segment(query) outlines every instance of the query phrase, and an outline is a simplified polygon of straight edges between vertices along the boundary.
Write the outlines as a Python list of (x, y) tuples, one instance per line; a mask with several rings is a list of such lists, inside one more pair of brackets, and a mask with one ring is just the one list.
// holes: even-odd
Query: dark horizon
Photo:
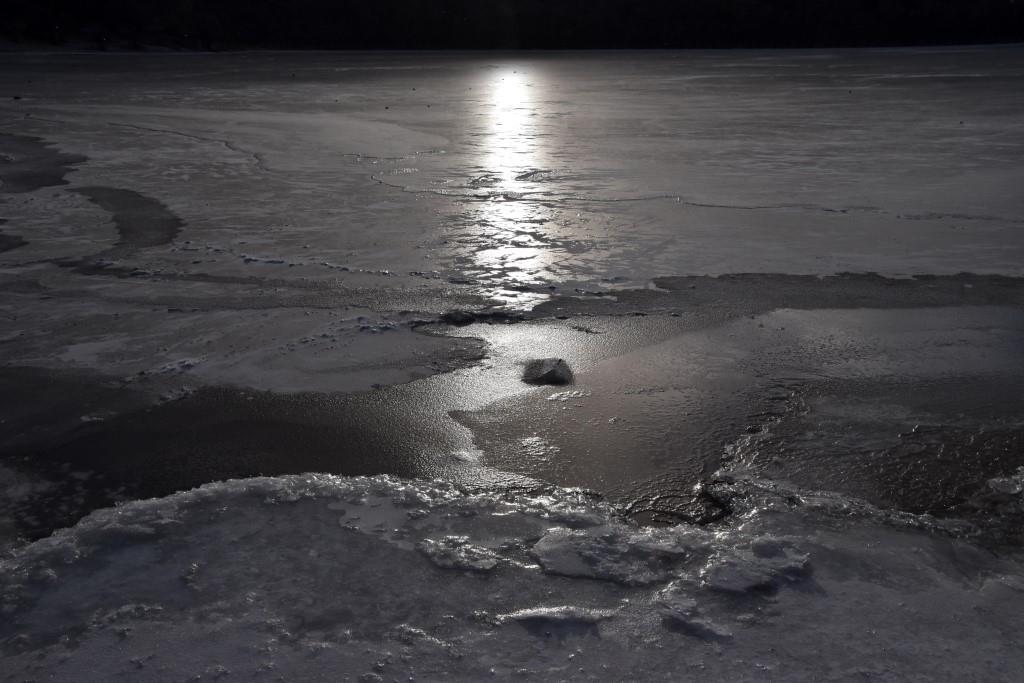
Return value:
[(873, 0), (838, 0), (825, 7), (814, 0), (707, 0), (630, 2), (626, 0), (572, 0), (552, 3), (539, 0), (503, 0), (486, 4), (469, 0), (384, 0), (370, 4), (348, 0), (298, 0), (285, 4), (270, 0), (226, 0), (207, 4), (173, 0), (152, 8), (129, 0), (106, 0), (85, 5), (69, 0), (38, 2), (15, 0), (6, 11), (0, 36), (17, 43), (90, 46), (99, 49), (128, 49), (150, 46), (210, 50), (251, 48), (324, 49), (620, 49), (865, 47), (1003, 43), (1024, 42), (1024, 3), (1013, 0), (896, 0), (884, 3)]

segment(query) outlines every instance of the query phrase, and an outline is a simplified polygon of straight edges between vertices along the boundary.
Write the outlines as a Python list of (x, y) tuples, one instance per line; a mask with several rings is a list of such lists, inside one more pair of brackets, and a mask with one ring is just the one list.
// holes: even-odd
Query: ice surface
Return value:
[(440, 539), (424, 539), (417, 547), (438, 566), (446, 568), (453, 568), (480, 571), (490, 571), (500, 564), (501, 558), (493, 551), (470, 544), (468, 536), (448, 536)]
[[(1022, 51), (1017, 47), (859, 52), (687, 53), (541, 56), (393, 55), (94, 55), (58, 56), (4, 55), (3, 86), (24, 91), (24, 99), (0, 106), (3, 131), (37, 136), (89, 159), (75, 167), (72, 186), (114, 187), (160, 201), (185, 224), (175, 248), (154, 250), (137, 266), (152, 271), (356, 280), (394, 287), (465, 283), (500, 300), (526, 305), (544, 298), (547, 286), (594, 289), (645, 284), (651, 276), (688, 273), (876, 271), (890, 273), (1021, 272), (1021, 246), (1015, 237), (1024, 215), (1017, 188), (1020, 184)], [(98, 208), (62, 194), (12, 198), (3, 216), (27, 243), (6, 255), (21, 262), (78, 254), (115, 236)], [(69, 219), (59, 226), (48, 218), (55, 213)], [(36, 210), (42, 196), (51, 212)], [(67, 88), (48, 87), (57, 77)]]
[(226, 481), (164, 498), (133, 502), (94, 513), (76, 525), (16, 551), (0, 563), (4, 679), (101, 680), (127, 675), (159, 681), (228, 676), (259, 680), (360, 677), (467, 680), (518, 675), (576, 680), (697, 676), (729, 680), (905, 678), (1013, 680), (1024, 665), (1016, 640), (1024, 621), (1020, 556), (991, 554), (956, 538), (928, 519), (888, 514), (856, 501), (734, 478), (716, 486), (736, 507), (731, 522), (711, 527), (638, 528), (622, 520), (611, 508), (570, 489), (520, 495), (464, 492), (448, 483), (309, 475)]
[[(187, 373), (189, 385), (213, 383), (288, 391), (355, 390), (416, 379), (432, 372), (451, 346), (410, 332), (399, 310), (430, 316), (492, 304), (528, 308), (557, 294), (587, 294), (648, 284), (651, 277), (697, 273), (878, 271), (890, 274), (975, 272), (1021, 274), (1021, 169), (1021, 49), (1007, 47), (846, 53), (693, 53), (525, 56), (395, 55), (3, 55), (0, 86), (21, 91), (24, 99), (0, 105), (0, 127), (18, 154), (46, 170), (41, 188), (8, 179), (3, 226), (26, 243), (2, 254), (1, 273), (24, 289), (5, 292), (2, 304), (21, 311), (0, 330), (9, 358), (21, 364), (100, 369), (126, 376), (186, 356), (206, 359)], [(339, 325), (333, 314), (345, 317), (367, 316), (366, 326)], [(129, 234), (136, 248), (110, 251)], [(139, 217), (160, 219), (157, 231)]]
[(680, 533), (662, 533), (650, 530), (638, 533), (634, 536), (624, 535), (622, 529), (597, 527), (584, 530), (554, 529), (547, 532), (533, 547), (531, 552), (543, 569), (552, 574), (575, 577), (585, 577), (614, 581), (628, 585), (647, 585), (666, 581), (694, 554), (703, 550), (704, 538), (695, 545)]
[(746, 546), (733, 547), (720, 551), (708, 562), (701, 576), (703, 583), (711, 588), (727, 592), (741, 593), (759, 589), (772, 589), (784, 582), (803, 578), (810, 568), (808, 556), (787, 548), (787, 544), (770, 537), (756, 538)]
[(1019, 497), (1024, 490), (1024, 468), (1020, 468), (1017, 473), (1009, 477), (1000, 477), (990, 479), (987, 483), (989, 487), (993, 492), (1006, 496), (1011, 499), (1015, 496)]
[[(645, 287), (657, 275), (864, 272), (1022, 274), (1023, 51), (1017, 47), (862, 52), (616, 54), (616, 55), (1, 55), (0, 87), (17, 87), (22, 99), (0, 105), (0, 128), (44, 171), (43, 182), (25, 183), (20, 160), (8, 165), (3, 195), (4, 362), (50, 370), (97, 370), (132, 388), (172, 399), (202, 385), (231, 385), (278, 392), (368, 390), (378, 384), (404, 383), (479, 358), (479, 343), (492, 343), (487, 364), (410, 386), (407, 413), (442, 434), (455, 455), (428, 473), (451, 477), (470, 468), (488, 485), (583, 471), (602, 487), (689, 479), (675, 451), (717, 452), (750, 415), (727, 403), (756, 389), (766, 401), (807, 408), (809, 427), (798, 420), (756, 425), (749, 438), (733, 444), (731, 468), (704, 491), (732, 513), (708, 527), (636, 528), (587, 494), (559, 489), (518, 496), (473, 492), (449, 484), (317, 475), (231, 481), (97, 512), (0, 560), (0, 678), (78, 680), (887, 679), (1020, 680), (1024, 609), (1020, 553), (974, 541), (970, 523), (881, 510), (849, 493), (863, 481), (914, 494), (888, 467), (907, 461), (883, 446), (859, 470), (820, 457), (852, 415), (907, 450), (927, 445), (927, 430), (905, 438), (892, 424), (917, 412), (894, 405), (864, 405), (854, 388), (910, 376), (904, 392), (1021, 369), (1019, 314), (979, 309), (993, 289), (964, 282), (963, 307), (929, 311), (806, 311), (808, 282), (784, 283), (760, 300), (748, 285), (722, 309), (724, 299), (696, 296), (686, 317), (465, 328), (457, 340), (414, 332), (450, 310), (482, 324), (487, 306), (528, 308), (559, 293), (610, 304), (609, 288)], [(517, 412), (523, 432), (499, 434), (530, 467), (502, 467), (450, 415), (482, 410)], [(1005, 524), (1021, 514), (1021, 473), (993, 477), (986, 468), (963, 503)], [(558, 355), (577, 371), (578, 392), (525, 387), (518, 380), (525, 359)], [(0, 471), (6, 513), (47, 497), (52, 483), (6, 467)], [(846, 496), (749, 478), (823, 481), (833, 473)], [(816, 377), (805, 402), (788, 401), (791, 368)], [(833, 290), (835, 306), (897, 301)], [(98, 428), (106, 411), (69, 412), (76, 428)], [(72, 471), (65, 503), (76, 503), (85, 493)], [(140, 231), (139, 216), (159, 216), (161, 230)], [(737, 298), (770, 303), (737, 316)], [(698, 284), (658, 280), (659, 292)], [(586, 445), (598, 441), (607, 457), (589, 456)], [(764, 448), (779, 433), (787, 449)]]

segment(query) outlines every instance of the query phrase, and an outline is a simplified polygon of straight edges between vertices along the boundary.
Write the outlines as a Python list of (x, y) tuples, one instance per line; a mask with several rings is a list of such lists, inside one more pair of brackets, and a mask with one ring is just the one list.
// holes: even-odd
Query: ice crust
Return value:
[(728, 522), (714, 527), (639, 528), (620, 518), (612, 508), (580, 491), (559, 489), (529, 494), (472, 493), (447, 483), (307, 474), (216, 483), (168, 497), (134, 502), (93, 513), (76, 525), (18, 550), (0, 562), (0, 631), (4, 679), (108, 680), (119, 675), (157, 680), (240, 678), (245, 680), (380, 679), (457, 680), (519, 676), (549, 680), (679, 679), (694, 676), (740, 680), (902, 679), (911, 674), (945, 680), (1012, 680), (1024, 667), (1024, 656), (1014, 644), (1024, 622), (1021, 558), (984, 552), (927, 519), (887, 513), (831, 494), (810, 494), (737, 478), (714, 485), (735, 510)]

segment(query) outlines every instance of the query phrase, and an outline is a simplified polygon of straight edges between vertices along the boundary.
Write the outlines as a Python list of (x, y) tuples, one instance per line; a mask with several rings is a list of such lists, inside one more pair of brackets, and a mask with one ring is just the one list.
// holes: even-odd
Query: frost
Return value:
[(989, 479), (987, 483), (990, 489), (995, 493), (1010, 496), (1019, 496), (1024, 490), (1024, 467), (1018, 469), (1017, 473), (1008, 477), (1002, 477)]
[(783, 542), (774, 538), (761, 538), (753, 541), (747, 546), (732, 547), (721, 550), (710, 560), (702, 573), (702, 578), (706, 586), (713, 589), (727, 592), (740, 593), (758, 589), (774, 589), (785, 583), (805, 578), (810, 572), (809, 556), (794, 551)]
[(550, 531), (533, 546), (531, 553), (546, 572), (564, 576), (602, 579), (629, 585), (645, 585), (669, 580), (691, 550), (687, 545), (668, 535), (649, 532), (634, 533), (622, 528), (599, 527), (583, 531), (556, 529)]
[[(701, 661), (708, 680), (743, 680), (754, 662), (781, 679), (841, 678), (878, 654), (880, 641), (896, 653), (886, 664), (895, 673), (965, 680), (999, 677), (986, 661), (961, 658), (962, 648), (1000, 650), (1003, 672), (1024, 665), (1009, 636), (1024, 627), (1020, 561), (979, 552), (951, 536), (936, 544), (929, 529), (903, 525), (866, 506), (803, 493), (801, 507), (784, 503), (794, 492), (736, 480), (729, 483), (736, 514), (714, 527), (639, 528), (580, 490), (551, 489), (535, 494), (470, 493), (439, 482), (310, 474), (220, 482), (164, 498), (134, 502), (94, 513), (76, 525), (0, 558), (0, 647), (11, 678), (60, 678), (63, 657), (73, 643), (77, 669), (101, 680), (137, 677), (140, 668), (168, 681), (225, 676), (247, 680), (343, 678), (478, 680), (525, 671), (542, 680), (591, 675), (602, 680), (670, 678)], [(987, 581), (964, 581), (964, 557), (974, 558)], [(786, 590), (793, 582), (808, 581), (814, 556), (814, 590)]]
[(571, 623), (594, 624), (611, 618), (616, 614), (615, 610), (586, 608), (568, 605), (561, 606), (529, 608), (498, 616), (497, 621), (501, 623), (509, 621), (526, 622), (558, 623), (567, 624)]
[(668, 627), (702, 639), (721, 639), (733, 637), (731, 630), (713, 621), (702, 614), (694, 597), (676, 587), (671, 587), (659, 594), (657, 603)]
[(570, 400), (583, 398), (591, 396), (591, 392), (582, 390), (574, 390), (570, 391), (565, 391), (553, 393), (546, 398), (546, 400), (551, 401), (566, 402)]
[(175, 374), (185, 372), (195, 367), (204, 361), (202, 358), (185, 358), (168, 362), (162, 365), (140, 373), (140, 375), (150, 376)]
[(494, 569), (500, 563), (501, 559), (498, 555), (488, 549), (473, 545), (466, 536), (447, 536), (438, 540), (426, 539), (417, 544), (417, 548), (439, 567), (487, 572)]
[(390, 633), (391, 637), (407, 645), (422, 644), (427, 644), (435, 647), (444, 648), (448, 648), (452, 645), (432, 636), (422, 629), (411, 626), (407, 624), (400, 624)]
[(95, 615), (92, 621), (95, 624), (111, 624), (130, 620), (143, 618), (158, 614), (163, 611), (163, 607), (158, 605), (140, 604), (127, 604), (113, 610), (103, 613)]

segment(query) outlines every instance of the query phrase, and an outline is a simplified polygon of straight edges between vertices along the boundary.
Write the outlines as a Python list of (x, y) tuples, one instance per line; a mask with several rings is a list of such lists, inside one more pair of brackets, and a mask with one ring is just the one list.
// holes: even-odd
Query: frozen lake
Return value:
[[(154, 680), (241, 675), (247, 679), (339, 677), (478, 680), (482, 676), (576, 679), (677, 678), (680, 671), (734, 680), (937, 677), (1018, 680), (1024, 499), (1024, 47), (759, 52), (459, 53), (0, 54), (0, 610), (4, 675), (72, 680), (85, 669), (100, 679), (145, 671)], [(547, 355), (566, 359), (576, 375), (572, 386), (536, 387), (519, 381), (524, 363)]]
[[(513, 301), (534, 300), (523, 288), (644, 285), (654, 276), (748, 272), (1020, 273), (1024, 136), (1024, 51), (1018, 48), (763, 53), (341, 54), (108, 55), (4, 56), (0, 89), (22, 99), (3, 103), (6, 130), (39, 135), (91, 160), (74, 175), (74, 184), (124, 187), (161, 201), (185, 222), (190, 248), (159, 255), (160, 267), (186, 271), (281, 272), (244, 257), (287, 262), (289, 276), (335, 277), (329, 264), (391, 277), (375, 284), (387, 288), (411, 277), (472, 280), (481, 291)], [(79, 239), (110, 240), (110, 227), (85, 197), (61, 207), (80, 223)], [(42, 234), (19, 254), (24, 259), (81, 253), (82, 243)], [(217, 263), (191, 263), (213, 249), (226, 250)], [(19, 204), (8, 200), (7, 217), (19, 218)]]

